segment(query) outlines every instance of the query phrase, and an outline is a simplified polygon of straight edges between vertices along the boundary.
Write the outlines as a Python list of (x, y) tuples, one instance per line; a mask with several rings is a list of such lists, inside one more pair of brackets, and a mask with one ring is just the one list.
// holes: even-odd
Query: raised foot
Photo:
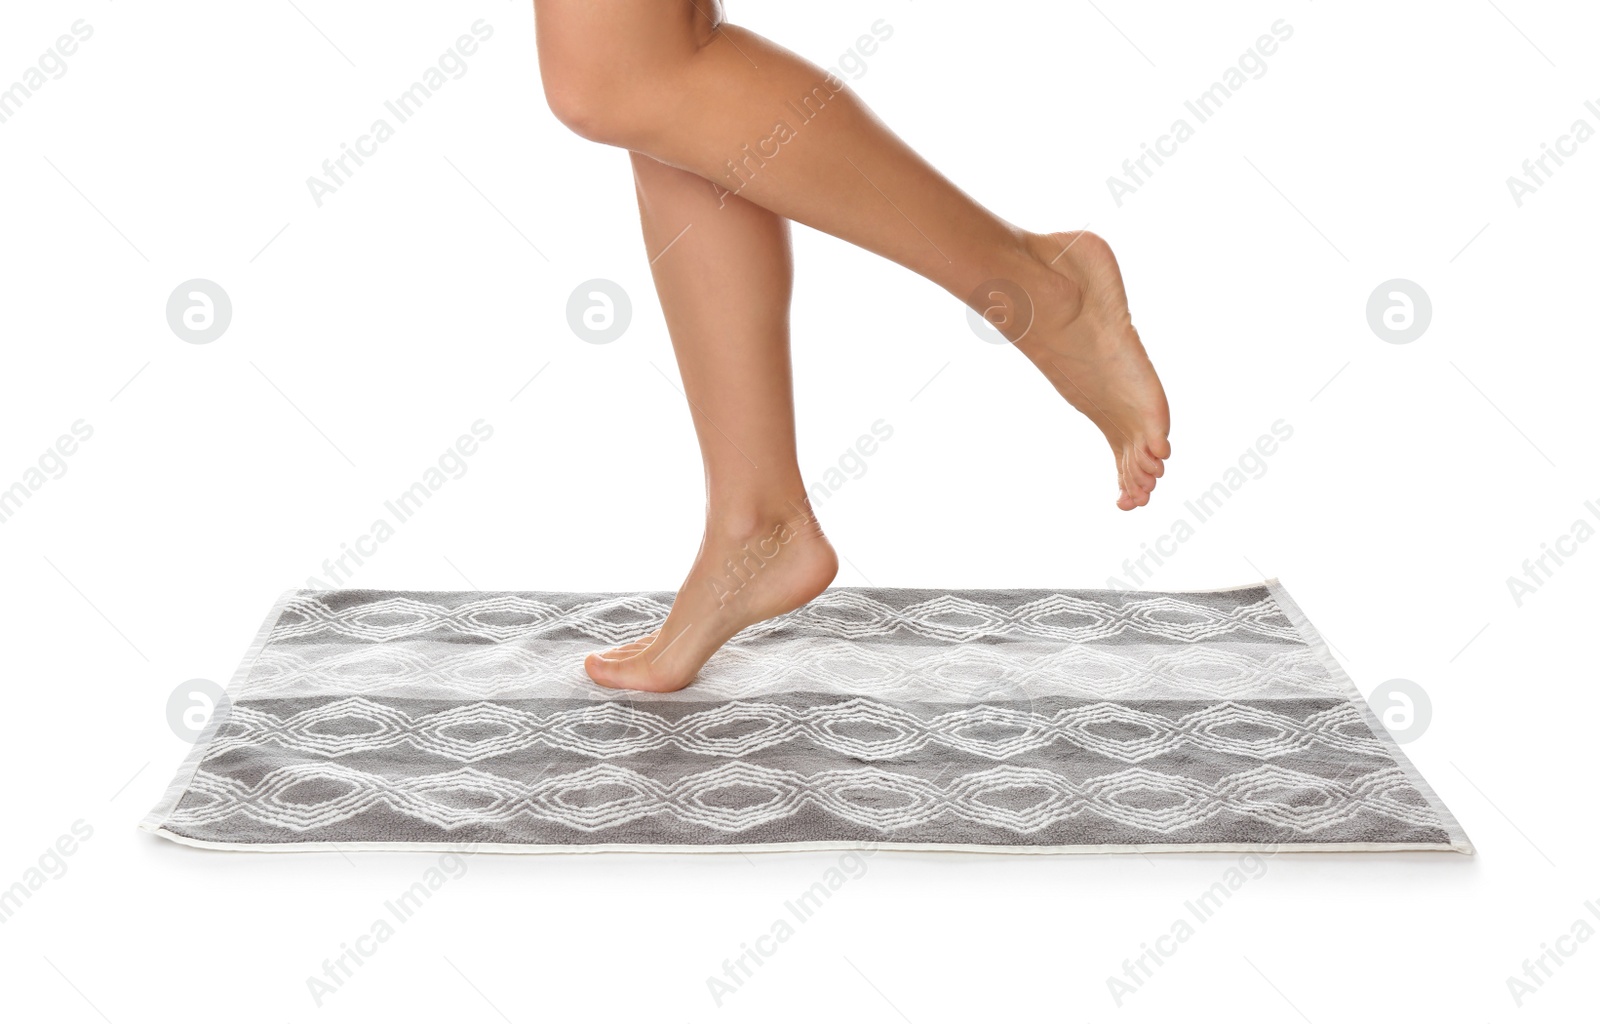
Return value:
[(1120, 490), (1118, 507), (1127, 510), (1146, 505), (1171, 453), (1169, 408), (1164, 390), (1131, 319), (1121, 273), (1112, 250), (1103, 238), (1085, 231), (1029, 236), (1026, 247), (1044, 270), (1027, 289), (1033, 305), (1032, 316), (1018, 337), (1010, 338), (1072, 406), (1089, 418), (1104, 434), (1115, 456)]
[(837, 556), (808, 511), (754, 530), (708, 529), (699, 554), (662, 627), (630, 643), (586, 657), (585, 670), (597, 684), (612, 688), (668, 693), (688, 686), (708, 659), (735, 634), (753, 624), (799, 608), (823, 592), (837, 574)]

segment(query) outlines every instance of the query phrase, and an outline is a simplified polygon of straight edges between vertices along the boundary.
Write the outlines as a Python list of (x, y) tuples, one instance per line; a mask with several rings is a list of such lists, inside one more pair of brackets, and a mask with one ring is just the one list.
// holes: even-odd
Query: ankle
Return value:
[(705, 532), (707, 537), (715, 541), (741, 543), (779, 531), (807, 534), (819, 530), (818, 521), (803, 491), (793, 496), (769, 495), (735, 501), (712, 501), (708, 509)]
[(1041, 235), (1029, 234), (1028, 250), (1037, 274), (1037, 283), (1048, 298), (1067, 301), (1074, 306), (1078, 305), (1085, 285), (1078, 257), (1086, 254), (1093, 245), (1100, 244), (1099, 238), (1084, 231)]
[[(990, 320), (1014, 343), (1031, 334), (1036, 327), (1051, 331), (1063, 330), (1081, 312), (1083, 289), (1069, 255), (1061, 256), (1069, 242), (1056, 236), (1035, 234), (1016, 230), (1014, 241), (984, 261), (982, 267), (969, 268), (964, 277), (981, 276), (983, 280), (968, 294), (956, 296)], [(993, 307), (1002, 307), (997, 316)]]
[(1065, 329), (1075, 321), (1083, 310), (1086, 282), (1081, 279), (1081, 270), (1074, 258), (1075, 240), (1058, 235), (1027, 234), (1025, 242), (1027, 257), (1026, 265), (1018, 270), (1016, 280), (1031, 307), (1030, 328), (1024, 335), (1031, 335), (1037, 332), (1054, 333)]
[(708, 518), (706, 537), (696, 567), (718, 608), (762, 618), (797, 607), (827, 587), (838, 571), (838, 557), (828, 542), (808, 503), (797, 502), (763, 513), (745, 512), (735, 519)]

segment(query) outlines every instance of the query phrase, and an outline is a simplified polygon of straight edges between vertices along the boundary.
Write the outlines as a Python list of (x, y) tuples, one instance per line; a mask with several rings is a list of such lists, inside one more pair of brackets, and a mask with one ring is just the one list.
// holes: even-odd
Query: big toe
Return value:
[(604, 653), (592, 653), (586, 656), (584, 663), (585, 670), (593, 682), (606, 687), (621, 688), (621, 671), (620, 666), (625, 656), (615, 656), (620, 647)]

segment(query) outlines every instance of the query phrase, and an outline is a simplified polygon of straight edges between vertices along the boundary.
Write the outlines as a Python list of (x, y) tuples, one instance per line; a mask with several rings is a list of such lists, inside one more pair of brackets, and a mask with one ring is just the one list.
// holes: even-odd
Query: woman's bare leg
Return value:
[(715, 0), (535, 0), (542, 76), (552, 109), (568, 126), (588, 138), (640, 152), (703, 177), (753, 204), (870, 249), (923, 275), (991, 318), (1063, 396), (1102, 430), (1116, 457), (1123, 509), (1144, 505), (1169, 453), (1167, 399), (1132, 325), (1116, 260), (1102, 239), (1085, 232), (1034, 234), (1005, 223), (955, 187), (890, 131), (839, 80), (753, 33), (724, 23)]
[(706, 527), (700, 551), (663, 627), (636, 642), (586, 659), (588, 674), (601, 685), (648, 690), (674, 690), (688, 684), (711, 654), (742, 628), (801, 606), (824, 590), (837, 572), (837, 560), (812, 513), (797, 463), (789, 343), (792, 266), (788, 221), (738, 197), (720, 197), (702, 177), (634, 153), (633, 163), (645, 244), (701, 448), (707, 487)]

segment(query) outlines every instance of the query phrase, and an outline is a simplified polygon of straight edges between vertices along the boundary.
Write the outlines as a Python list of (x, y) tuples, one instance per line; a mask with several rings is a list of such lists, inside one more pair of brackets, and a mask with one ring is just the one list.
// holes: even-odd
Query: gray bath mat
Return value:
[(665, 618), (672, 594), (290, 592), (274, 607), (207, 730), (142, 828), (185, 844), (235, 849), (424, 848), (543, 852), (881, 847), (1023, 853), (1215, 850), (1472, 850), (1463, 829), (1389, 737), (1287, 593), (1274, 582), (1210, 593), (833, 589), (803, 609), (744, 631), (713, 658), (693, 687), (670, 695), (626, 694), (593, 686), (582, 671), (583, 653), (637, 638)]

